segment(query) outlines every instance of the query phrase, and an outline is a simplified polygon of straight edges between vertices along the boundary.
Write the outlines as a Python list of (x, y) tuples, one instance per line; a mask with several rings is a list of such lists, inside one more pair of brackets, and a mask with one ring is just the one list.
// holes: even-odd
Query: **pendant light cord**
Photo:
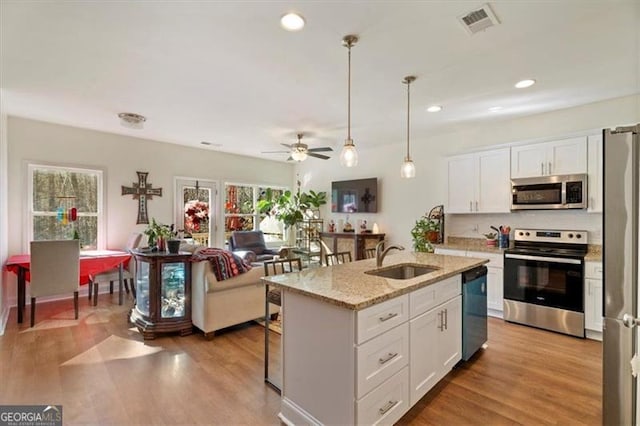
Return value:
[(411, 82), (408, 78), (407, 81), (407, 160), (411, 159), (410, 158), (410, 86)]
[(348, 47), (348, 140), (351, 140), (350, 128), (351, 126), (351, 114), (350, 110), (351, 110), (350, 106), (351, 106), (350, 96), (351, 74), (351, 44), (349, 44)]

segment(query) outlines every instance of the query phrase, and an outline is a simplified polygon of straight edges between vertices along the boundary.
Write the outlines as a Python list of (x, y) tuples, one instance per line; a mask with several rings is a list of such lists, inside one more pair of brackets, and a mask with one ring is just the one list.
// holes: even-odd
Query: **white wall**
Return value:
[[(0, 89), (0, 265), (4, 265), (7, 258), (8, 246), (8, 239), (7, 235), (8, 227), (8, 206), (7, 202), (8, 184), (7, 133), (7, 117), (4, 111), (3, 97), (2, 89)], [(0, 271), (0, 335), (3, 334), (9, 311), (9, 304), (7, 300), (7, 288), (8, 274), (3, 267)]]
[[(446, 204), (447, 199), (446, 166), (446, 156), (483, 149), (491, 146), (522, 141), (547, 140), (578, 134), (596, 133), (603, 128), (640, 122), (640, 96), (631, 96), (518, 119), (500, 120), (498, 115), (492, 122), (463, 126), (455, 132), (426, 135), (412, 133), (411, 144), (412, 156), (417, 168), (417, 177), (412, 180), (400, 179), (400, 167), (405, 152), (404, 135), (399, 129), (398, 144), (367, 149), (367, 141), (358, 140), (357, 130), (352, 132), (360, 157), (358, 167), (351, 169), (339, 166), (338, 151), (329, 161), (310, 159), (298, 164), (296, 170), (307, 181), (306, 187), (330, 192), (330, 181), (372, 177), (379, 177), (379, 213), (374, 215), (351, 215), (351, 222), (361, 218), (367, 219), (369, 223), (377, 222), (390, 241), (411, 247), (410, 230), (417, 218), (438, 204)], [(594, 231), (590, 236), (597, 243), (601, 238), (596, 231), (601, 228), (602, 215), (583, 212), (547, 212), (519, 213), (502, 215), (447, 215), (447, 234), (458, 236), (475, 236), (481, 239), (481, 233), (489, 231), (488, 225), (525, 226), (547, 228), (556, 226)], [(331, 214), (326, 207), (322, 213), (325, 219), (340, 219), (346, 215)], [(470, 231), (475, 224), (480, 226), (478, 233)]]
[[(8, 202), (11, 207), (7, 218), (12, 225), (8, 233), (8, 255), (26, 252), (25, 225), (27, 161), (35, 161), (95, 167), (105, 169), (107, 225), (107, 248), (124, 247), (129, 233), (137, 231), (142, 232), (146, 225), (136, 225), (137, 211), (137, 202), (131, 195), (121, 196), (121, 185), (129, 186), (137, 180), (136, 170), (149, 172), (148, 181), (155, 188), (163, 188), (163, 196), (148, 201), (148, 215), (163, 223), (173, 223), (174, 191), (174, 178), (178, 176), (217, 181), (222, 185), (226, 181), (245, 183), (261, 183), (282, 186), (291, 186), (294, 179), (293, 168), (290, 164), (187, 147), (154, 141), (30, 120), (16, 117), (8, 117), (8, 154), (9, 158), (8, 179), (9, 187)], [(15, 296), (15, 278), (10, 274), (8, 290), (12, 303)], [(223, 227), (220, 210), (218, 227)]]

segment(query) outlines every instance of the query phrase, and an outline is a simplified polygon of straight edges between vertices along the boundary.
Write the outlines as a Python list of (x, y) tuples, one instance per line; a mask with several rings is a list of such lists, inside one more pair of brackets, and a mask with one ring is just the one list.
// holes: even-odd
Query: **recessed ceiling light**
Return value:
[(499, 106), (493, 106), (495, 107), (490, 107), (489, 110), (491, 112), (495, 112), (499, 111), (503, 109), (503, 107)]
[(516, 88), (526, 88), (531, 86), (535, 84), (536, 82), (536, 80), (532, 79), (526, 79), (518, 82), (515, 85)]
[(428, 113), (429, 112), (438, 112), (442, 110), (442, 106), (438, 105), (433, 105), (427, 108)]
[(285, 30), (290, 31), (298, 31), (302, 29), (305, 24), (305, 19), (300, 15), (292, 12), (286, 14), (281, 17), (280, 21), (281, 25)]
[(142, 129), (145, 121), (146, 121), (146, 117), (134, 113), (125, 112), (117, 114), (120, 119), (120, 124), (125, 127), (135, 129)]

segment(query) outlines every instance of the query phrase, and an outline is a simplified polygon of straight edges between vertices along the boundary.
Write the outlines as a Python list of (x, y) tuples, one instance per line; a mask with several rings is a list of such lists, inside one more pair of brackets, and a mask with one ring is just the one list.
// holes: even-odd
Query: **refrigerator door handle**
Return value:
[(640, 325), (640, 318), (634, 317), (632, 315), (625, 313), (622, 318), (622, 321), (625, 326), (629, 328), (632, 328), (636, 326)]

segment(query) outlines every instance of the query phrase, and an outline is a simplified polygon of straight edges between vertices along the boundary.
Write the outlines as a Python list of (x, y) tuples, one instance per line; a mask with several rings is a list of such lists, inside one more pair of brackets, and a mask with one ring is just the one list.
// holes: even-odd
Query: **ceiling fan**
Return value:
[(287, 161), (291, 161), (292, 160), (300, 162), (305, 160), (309, 156), (325, 160), (329, 159), (329, 156), (322, 154), (318, 154), (318, 152), (328, 152), (334, 150), (330, 147), (308, 148), (308, 145), (301, 142), (301, 140), (304, 135), (303, 133), (297, 133), (297, 143), (291, 144), (286, 144), (282, 143), (280, 144), (290, 149), (287, 151), (264, 151), (261, 153), (289, 153), (290, 155)]

